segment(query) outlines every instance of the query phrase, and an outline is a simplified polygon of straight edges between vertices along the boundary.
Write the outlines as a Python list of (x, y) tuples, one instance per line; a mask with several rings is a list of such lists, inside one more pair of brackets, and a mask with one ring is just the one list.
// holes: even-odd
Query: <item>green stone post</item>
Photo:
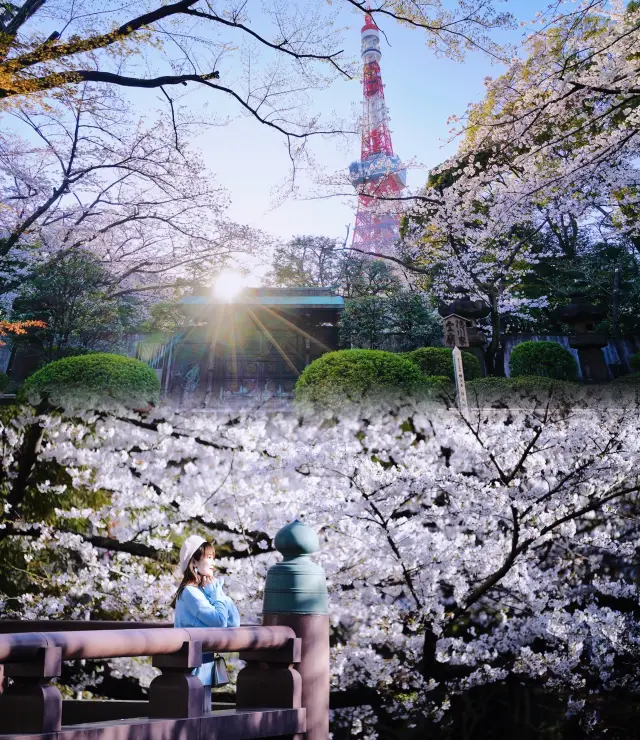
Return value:
[(323, 569), (308, 556), (319, 549), (318, 535), (298, 519), (280, 529), (275, 538), (275, 547), (283, 556), (283, 561), (271, 567), (267, 573), (263, 606), (263, 624), (268, 626), (275, 625), (285, 625), (291, 627), (302, 641), (302, 654), (298, 670), (302, 679), (302, 706), (306, 709), (307, 725), (305, 736), (308, 740), (328, 740), (329, 732), (329, 623), (326, 579)]

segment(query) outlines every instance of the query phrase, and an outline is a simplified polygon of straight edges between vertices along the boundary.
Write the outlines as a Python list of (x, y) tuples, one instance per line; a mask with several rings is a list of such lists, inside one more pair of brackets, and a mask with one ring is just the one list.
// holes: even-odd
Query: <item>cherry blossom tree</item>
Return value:
[(640, 82), (635, 50), (640, 36), (640, 10), (634, 2), (625, 7), (610, 2), (585, 2), (574, 6), (561, 4), (558, 10), (538, 19), (542, 28), (530, 34), (526, 42), (526, 56), (513, 62), (505, 73), (496, 79), (487, 81), (487, 93), (482, 103), (470, 107), (458, 130), (465, 135), (458, 158), (458, 166), (465, 179), (480, 174), (480, 180), (499, 181), (500, 205), (512, 223), (518, 223), (533, 207), (558, 220), (568, 216), (583, 217), (588, 209), (608, 207), (620, 211), (627, 201), (632, 205), (636, 200), (637, 173), (634, 164), (638, 149), (637, 137), (640, 120), (637, 110)]
[[(365, 412), (332, 419), (300, 420), (291, 415), (176, 414), (164, 407), (145, 417), (105, 412), (46, 413), (43, 406), (4, 423), (0, 544), (5, 569), (3, 610), (30, 618), (49, 615), (153, 619), (169, 616), (168, 605), (176, 583), (173, 569), (180, 541), (194, 529), (217, 541), (220, 569), (246, 620), (257, 619), (266, 570), (275, 558), (271, 537), (284, 522), (300, 516), (319, 530), (323, 546), (318, 556), (329, 577), (333, 632), (333, 689), (374, 707), (357, 711), (363, 734), (374, 737), (382, 717), (394, 717), (426, 731), (432, 722), (451, 720), (448, 708), (458, 695), (508, 678), (566, 695), (570, 712), (582, 708), (585, 735), (600, 696), (637, 692), (638, 588), (631, 560), (640, 543), (637, 523), (640, 445), (638, 405), (628, 402), (616, 407), (537, 405), (528, 408), (472, 412), (468, 420), (445, 408), (409, 407)], [(136, 674), (140, 669), (131, 662), (118, 670)]]
[(117, 296), (133, 292), (156, 290), (175, 285), (177, 279), (206, 273), (217, 268), (235, 254), (256, 249), (261, 237), (250, 229), (230, 222), (224, 214), (229, 198), (187, 142), (195, 127), (176, 111), (171, 129), (160, 120), (146, 122), (133, 115), (129, 105), (115, 95), (85, 86), (70, 96), (60, 93), (58, 101), (45, 107), (27, 104), (4, 115), (8, 125), (0, 136), (0, 194), (3, 206), (0, 210), (0, 252), (5, 270), (3, 291), (9, 291), (24, 280), (30, 265), (62, 259), (76, 251), (90, 252), (110, 274), (109, 295)]
[(574, 222), (592, 214), (595, 209), (615, 208), (619, 217), (637, 201), (635, 160), (638, 150), (637, 136), (640, 119), (636, 108), (640, 91), (635, 53), (640, 35), (640, 9), (632, 2), (624, 10), (609, 2), (585, 2), (575, 6), (560, 5), (538, 21), (542, 28), (529, 34), (524, 46), (525, 56), (515, 59), (503, 75), (486, 83), (487, 91), (483, 102), (470, 105), (465, 117), (454, 120), (454, 133), (463, 137), (457, 155), (435, 171), (434, 181), (446, 186), (447, 192), (485, 225), (476, 202), (486, 203), (491, 195), (492, 212), (486, 224), (501, 222), (504, 228), (543, 218), (554, 230), (563, 220)]
[(447, 299), (453, 290), (463, 290), (485, 301), (492, 310), (492, 340), (488, 358), (490, 367), (499, 343), (501, 313), (522, 311), (532, 304), (518, 295), (519, 284), (537, 261), (569, 250), (581, 225), (603, 223), (632, 237), (637, 227), (638, 144), (640, 84), (636, 50), (640, 39), (640, 9), (632, 2), (625, 10), (606, 2), (585, 2), (573, 7), (560, 4), (538, 20), (541, 27), (527, 37), (522, 58), (515, 58), (504, 74), (488, 82), (484, 101), (470, 106), (465, 117), (454, 120), (454, 135), (461, 137), (458, 153), (431, 172), (427, 187), (414, 198), (405, 224), (402, 254), (394, 258), (411, 270), (429, 276), (438, 295)]

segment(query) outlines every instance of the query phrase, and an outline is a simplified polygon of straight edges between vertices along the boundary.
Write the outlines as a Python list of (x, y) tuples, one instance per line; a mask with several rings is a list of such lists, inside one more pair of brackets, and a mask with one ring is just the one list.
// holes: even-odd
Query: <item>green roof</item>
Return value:
[(344, 300), (341, 296), (329, 295), (310, 295), (288, 296), (258, 295), (244, 296), (240, 295), (237, 300), (226, 301), (207, 296), (186, 296), (181, 301), (182, 305), (223, 305), (227, 304), (244, 305), (266, 305), (297, 307), (312, 306), (334, 308), (343, 308)]

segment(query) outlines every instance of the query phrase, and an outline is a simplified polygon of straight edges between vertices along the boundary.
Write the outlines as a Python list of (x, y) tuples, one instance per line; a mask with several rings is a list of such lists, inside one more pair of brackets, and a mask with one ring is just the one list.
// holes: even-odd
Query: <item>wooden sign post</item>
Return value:
[(469, 345), (467, 322), (464, 318), (455, 314), (451, 314), (443, 318), (444, 328), (444, 344), (448, 347), (468, 347)]
[(467, 399), (461, 349), (457, 346), (455, 346), (452, 353), (453, 357), (454, 374), (456, 389), (456, 399), (458, 408), (461, 414), (466, 418), (468, 417), (468, 408)]

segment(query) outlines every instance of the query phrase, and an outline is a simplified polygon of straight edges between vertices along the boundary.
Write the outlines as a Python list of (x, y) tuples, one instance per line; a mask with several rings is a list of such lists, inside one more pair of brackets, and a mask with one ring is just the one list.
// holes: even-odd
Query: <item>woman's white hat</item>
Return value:
[(180, 569), (183, 574), (186, 572), (192, 557), (198, 548), (208, 541), (199, 535), (190, 535), (183, 543), (180, 550), (179, 561)]

